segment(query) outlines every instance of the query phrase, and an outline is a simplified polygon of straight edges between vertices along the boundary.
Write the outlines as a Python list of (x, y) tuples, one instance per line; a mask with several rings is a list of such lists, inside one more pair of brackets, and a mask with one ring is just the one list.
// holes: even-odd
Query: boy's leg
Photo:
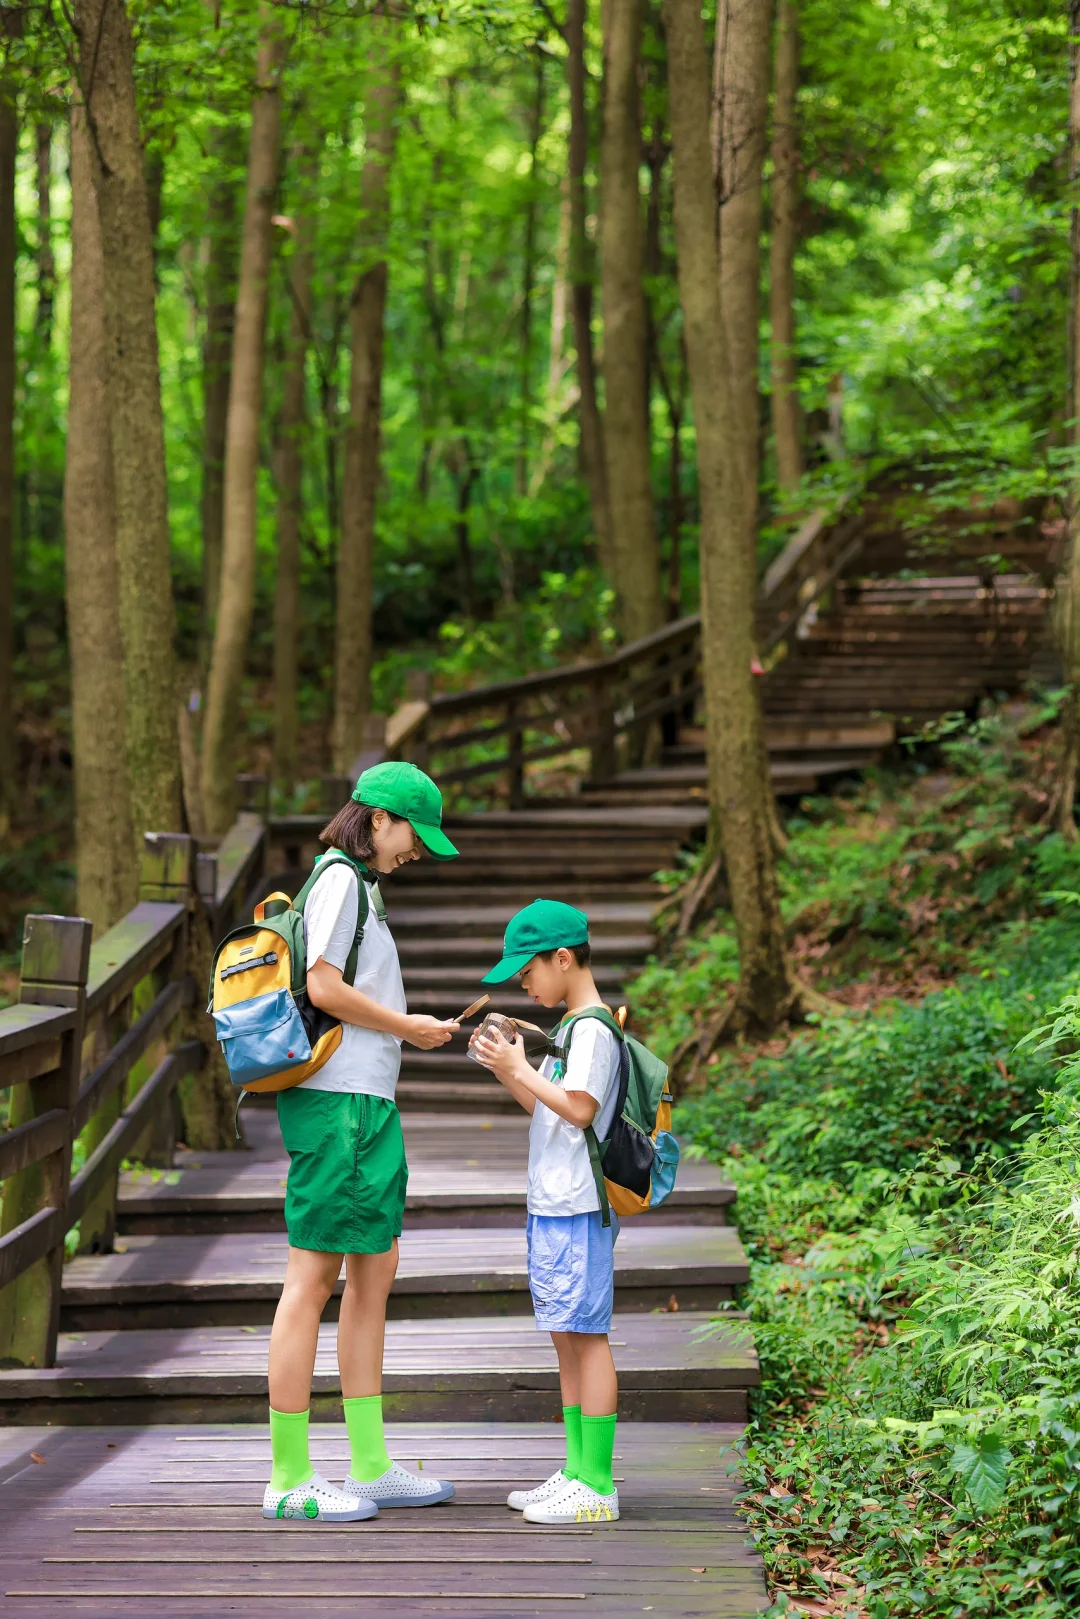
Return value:
[(582, 1392), (582, 1453), (578, 1477), (602, 1496), (613, 1493), (612, 1465), (618, 1394), (616, 1373), (607, 1335), (579, 1334), (577, 1350)]
[(453, 1484), (412, 1473), (390, 1459), (384, 1440), (381, 1387), (387, 1301), (398, 1266), (398, 1243), (395, 1237), (388, 1252), (377, 1254), (350, 1253), (346, 1259), (346, 1280), (338, 1326), (338, 1356), (346, 1424), (350, 1445), (350, 1471), (344, 1486), (345, 1493), (358, 1500), (370, 1500), (380, 1507), (432, 1505), (453, 1497)]
[(567, 1478), (577, 1478), (581, 1460), (582, 1408), (580, 1359), (577, 1346), (579, 1334), (552, 1332), (551, 1337), (559, 1362), (566, 1451), (566, 1461), (562, 1470)]

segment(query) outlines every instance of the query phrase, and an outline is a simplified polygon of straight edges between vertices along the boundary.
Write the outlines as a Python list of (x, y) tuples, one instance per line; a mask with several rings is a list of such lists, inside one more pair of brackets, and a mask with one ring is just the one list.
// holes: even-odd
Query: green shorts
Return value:
[(279, 1092), (277, 1106), (283, 1141), (290, 1158), (284, 1214), (291, 1247), (337, 1253), (386, 1253), (402, 1229), (408, 1173), (399, 1112), (394, 1102), (372, 1095), (308, 1090), (301, 1086)]

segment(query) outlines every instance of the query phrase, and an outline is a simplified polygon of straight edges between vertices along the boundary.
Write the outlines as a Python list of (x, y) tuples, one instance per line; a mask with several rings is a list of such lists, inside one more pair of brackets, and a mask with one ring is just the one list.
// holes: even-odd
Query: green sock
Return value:
[(581, 1405), (563, 1407), (566, 1448), (567, 1455), (563, 1471), (568, 1478), (577, 1478), (581, 1463), (582, 1424)]
[(385, 1446), (383, 1430), (382, 1396), (343, 1398), (344, 1415), (349, 1438), (351, 1459), (350, 1474), (357, 1482), (366, 1483), (377, 1479), (391, 1467), (391, 1460)]
[(272, 1459), (271, 1488), (280, 1491), (291, 1490), (309, 1481), (313, 1476), (314, 1470), (310, 1461), (308, 1443), (309, 1411), (294, 1413), (282, 1413), (271, 1408), (269, 1413)]
[(578, 1477), (585, 1484), (600, 1494), (611, 1494), (614, 1489), (612, 1474), (612, 1463), (617, 1414), (606, 1416), (581, 1416), (581, 1465)]

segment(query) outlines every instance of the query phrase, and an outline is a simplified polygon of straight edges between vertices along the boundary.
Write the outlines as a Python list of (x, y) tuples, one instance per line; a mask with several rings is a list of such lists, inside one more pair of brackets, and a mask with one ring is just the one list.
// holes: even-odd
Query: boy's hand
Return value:
[(522, 1066), (533, 1073), (525, 1055), (523, 1043), (520, 1039), (512, 1044), (497, 1030), (493, 1030), (477, 1038), (473, 1050), (480, 1063), (493, 1072), (500, 1081), (505, 1081), (521, 1071)]
[(422, 1050), (430, 1050), (447, 1043), (460, 1028), (460, 1024), (453, 1020), (439, 1020), (427, 1014), (407, 1014), (404, 1019), (402, 1038), (412, 1045)]

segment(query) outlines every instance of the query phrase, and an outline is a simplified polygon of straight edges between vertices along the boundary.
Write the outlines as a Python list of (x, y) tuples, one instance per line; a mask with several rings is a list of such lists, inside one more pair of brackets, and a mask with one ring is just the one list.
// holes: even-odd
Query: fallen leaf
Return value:
[(107, 1442), (107, 1448), (117, 1448), (116, 1444), (113, 1442)]
[(663, 1308), (666, 1313), (678, 1313), (679, 1307), (677, 1296), (672, 1293), (667, 1304)]
[(692, 1567), (690, 1571), (696, 1574), (703, 1574), (707, 1572), (707, 1569), (704, 1567)]
[(46, 1458), (37, 1452), (33, 1451), (29, 1453), (31, 1461), (37, 1464), (46, 1465)]

